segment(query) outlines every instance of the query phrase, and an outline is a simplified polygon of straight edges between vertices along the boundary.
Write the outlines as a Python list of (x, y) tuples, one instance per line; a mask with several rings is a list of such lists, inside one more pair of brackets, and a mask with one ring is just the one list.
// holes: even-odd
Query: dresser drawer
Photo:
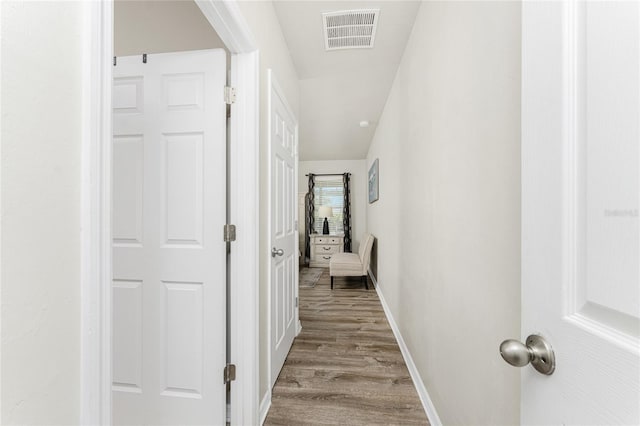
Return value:
[(319, 244), (314, 246), (315, 252), (315, 254), (320, 255), (329, 255), (335, 253), (339, 253), (340, 249), (339, 245), (327, 245)]
[(328, 265), (331, 258), (331, 254), (323, 254), (317, 253), (316, 258), (317, 261), (321, 263), (325, 263)]
[(314, 234), (311, 239), (311, 252), (310, 267), (329, 267), (330, 260), (333, 254), (343, 252), (343, 236), (322, 235)]
[(338, 245), (341, 243), (342, 239), (340, 238), (331, 237), (327, 236), (328, 237), (316, 237), (315, 239), (315, 243), (321, 245), (333, 244)]

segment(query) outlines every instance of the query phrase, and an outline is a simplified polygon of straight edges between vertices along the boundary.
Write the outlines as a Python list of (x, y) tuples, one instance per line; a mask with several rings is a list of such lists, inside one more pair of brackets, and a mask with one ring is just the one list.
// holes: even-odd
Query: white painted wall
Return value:
[(82, 6), (80, 2), (33, 2), (5, 1), (1, 3), (2, 106), (1, 211), (2, 241), (1, 273), (2, 289), (2, 378), (2, 424), (78, 424), (80, 412), (80, 193), (82, 61), (81, 52)]
[(193, 0), (164, 1), (145, 1), (116, 0), (114, 4), (114, 55), (123, 56), (147, 53), (157, 53), (219, 48), (224, 48), (225, 46)]
[[(299, 161), (299, 192), (308, 192), (308, 178), (305, 174), (312, 173), (320, 174), (325, 173), (340, 173), (349, 172), (352, 174), (351, 179), (351, 205), (352, 237), (353, 241), (352, 248), (352, 252), (357, 252), (361, 238), (366, 229), (367, 182), (366, 160), (360, 160), (309, 161)], [(300, 215), (300, 229), (304, 230), (304, 210)]]
[(377, 274), (378, 282), (444, 425), (491, 425), (519, 423), (519, 370), (507, 365), (498, 355), (498, 346), (502, 339), (520, 335), (520, 5), (516, 2), (480, 2), (423, 2), (394, 83), (367, 157), (367, 169), (377, 157), (380, 162), (380, 200), (367, 207), (368, 228), (377, 238)]
[(259, 157), (260, 177), (259, 189), (260, 193), (260, 226), (260, 268), (259, 273), (260, 303), (260, 346), (260, 390), (259, 394), (260, 402), (269, 390), (268, 375), (269, 368), (267, 359), (269, 351), (267, 329), (268, 319), (268, 266), (271, 261), (268, 230), (268, 161), (268, 122), (269, 118), (267, 104), (268, 95), (267, 76), (267, 70), (272, 69), (286, 96), (287, 100), (295, 115), (299, 118), (299, 86), (297, 74), (294, 66), (271, 1), (240, 1), (238, 4), (259, 46), (260, 58), (260, 149)]

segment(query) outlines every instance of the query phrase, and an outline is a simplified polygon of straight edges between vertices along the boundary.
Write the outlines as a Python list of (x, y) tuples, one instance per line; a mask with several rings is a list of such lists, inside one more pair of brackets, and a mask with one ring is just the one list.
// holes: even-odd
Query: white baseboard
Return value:
[(380, 300), (388, 321), (396, 338), (402, 354), (417, 392), (421, 401), (431, 426), (442, 426), (440, 419), (424, 384), (418, 372), (417, 368), (405, 343), (397, 325), (393, 317), (380, 288), (379, 287), (370, 270), (368, 271), (374, 284)]
[(263, 398), (260, 404), (260, 425), (263, 425), (266, 419), (268, 413), (271, 406), (271, 390), (269, 389)]
[(373, 274), (372, 270), (369, 267), (368, 272), (368, 274), (371, 279), (373, 283), (375, 288), (377, 288), (377, 281)]

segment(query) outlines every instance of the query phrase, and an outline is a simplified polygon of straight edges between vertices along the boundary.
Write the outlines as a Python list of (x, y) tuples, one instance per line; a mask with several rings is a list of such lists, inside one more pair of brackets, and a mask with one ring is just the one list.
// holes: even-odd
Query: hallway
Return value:
[(336, 279), (334, 291), (329, 288), (330, 276), (327, 268), (314, 288), (300, 287), (300, 319), (302, 323), (302, 331), (296, 339), (273, 389), (272, 404), (264, 425), (308, 424), (429, 424), (392, 331), (386, 319), (377, 294), (370, 282), (370, 291), (365, 290), (359, 279), (346, 280), (342, 278)]

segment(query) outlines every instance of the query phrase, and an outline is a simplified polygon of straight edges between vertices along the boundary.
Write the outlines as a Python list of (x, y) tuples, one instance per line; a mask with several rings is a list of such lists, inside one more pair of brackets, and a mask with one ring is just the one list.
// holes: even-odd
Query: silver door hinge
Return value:
[(295, 300), (295, 307), (298, 307), (298, 297), (296, 297)]
[(226, 104), (230, 105), (236, 102), (236, 89), (233, 87), (225, 86), (224, 91), (224, 100)]
[(236, 229), (235, 225), (231, 224), (225, 224), (224, 227), (224, 235), (223, 237), (225, 242), (231, 242), (236, 240)]
[(233, 364), (226, 364), (226, 365), (224, 369), (224, 384), (227, 384), (236, 379), (236, 366)]

